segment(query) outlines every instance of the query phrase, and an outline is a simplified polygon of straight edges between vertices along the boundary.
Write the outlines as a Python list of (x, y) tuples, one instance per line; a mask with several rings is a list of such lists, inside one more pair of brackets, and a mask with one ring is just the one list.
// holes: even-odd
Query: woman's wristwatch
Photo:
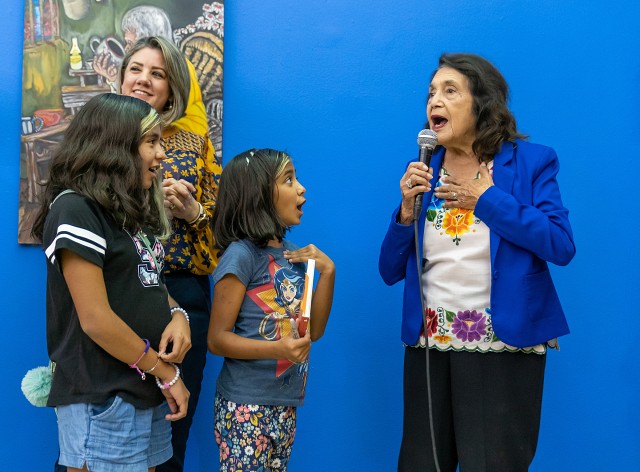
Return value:
[(187, 223), (199, 230), (203, 229), (208, 225), (209, 221), (208, 215), (206, 214), (202, 204), (198, 202), (199, 208), (199, 212), (195, 219)]

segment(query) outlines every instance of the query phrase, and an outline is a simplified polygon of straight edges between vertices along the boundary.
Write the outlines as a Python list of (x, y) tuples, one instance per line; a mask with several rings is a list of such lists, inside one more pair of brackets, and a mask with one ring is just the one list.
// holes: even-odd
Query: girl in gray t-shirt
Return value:
[[(298, 248), (283, 237), (291, 226), (300, 224), (306, 190), (297, 179), (291, 159), (286, 153), (270, 149), (253, 150), (240, 153), (226, 165), (221, 177), (216, 211), (212, 220), (214, 235), (222, 254), (213, 276), (214, 296), (208, 338), (209, 351), (225, 357), (218, 380), (214, 411), (216, 440), (220, 451), (221, 471), (241, 469), (245, 470), (286, 471), (295, 434), (296, 407), (303, 404), (311, 343), (323, 335), (332, 305), (336, 265), (314, 245)], [(307, 327), (302, 318), (302, 300), (312, 294), (313, 286), (305, 287), (305, 265), (309, 259), (315, 260), (315, 267), (320, 274), (311, 302), (310, 322)]]

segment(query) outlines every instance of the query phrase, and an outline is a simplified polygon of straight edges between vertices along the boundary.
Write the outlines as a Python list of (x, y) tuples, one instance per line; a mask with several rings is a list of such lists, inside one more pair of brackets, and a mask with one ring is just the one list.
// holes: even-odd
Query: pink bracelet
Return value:
[(134, 363), (129, 365), (130, 368), (134, 369), (138, 370), (137, 371), (141, 376), (142, 380), (146, 380), (146, 376), (144, 372), (139, 369), (138, 364), (147, 353), (150, 347), (150, 342), (147, 338), (142, 340), (146, 342), (145, 348), (143, 352), (140, 356)]

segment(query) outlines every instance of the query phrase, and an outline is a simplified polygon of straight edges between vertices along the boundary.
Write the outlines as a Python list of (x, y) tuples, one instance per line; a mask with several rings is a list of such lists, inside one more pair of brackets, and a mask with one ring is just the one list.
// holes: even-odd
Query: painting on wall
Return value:
[(128, 47), (138, 37), (153, 35), (165, 36), (176, 44), (195, 68), (208, 118), (210, 138), (214, 146), (216, 159), (222, 162), (222, 151), (224, 0), (207, 3), (200, 0), (76, 0), (25, 0), (20, 180), (18, 243), (35, 244), (30, 233), (42, 189), (47, 180), (49, 163), (55, 147), (61, 142), (64, 132), (76, 113), (89, 99), (98, 94), (117, 91), (117, 71)]

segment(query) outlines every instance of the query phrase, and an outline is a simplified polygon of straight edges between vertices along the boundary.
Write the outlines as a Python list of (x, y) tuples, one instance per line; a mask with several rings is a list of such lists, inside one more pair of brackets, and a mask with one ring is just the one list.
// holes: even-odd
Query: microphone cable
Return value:
[[(421, 216), (423, 200), (423, 194), (419, 194), (416, 198), (413, 212), (414, 216), (413, 222), (414, 226), (414, 238), (419, 291), (420, 291), (421, 311), (425, 341), (426, 378), (429, 424), (432, 450), (436, 472), (441, 472), (436, 447), (433, 416), (432, 394), (431, 390), (429, 344), (428, 328), (426, 316), (426, 301), (423, 295), (422, 262), (423, 258), (419, 251), (419, 232), (418, 223)], [(431, 158), (431, 154), (437, 144), (437, 134), (429, 129), (423, 129), (418, 135), (418, 144), (420, 148), (419, 160), (429, 166)]]
[(433, 415), (432, 394), (431, 390), (429, 345), (428, 328), (425, 312), (425, 300), (423, 294), (422, 265), (422, 256), (419, 251), (418, 218), (414, 219), (414, 236), (418, 276), (422, 314), (423, 326), (425, 341), (426, 378), (429, 425), (431, 439), (431, 443), (436, 472), (441, 472), (436, 447), (434, 430)]

